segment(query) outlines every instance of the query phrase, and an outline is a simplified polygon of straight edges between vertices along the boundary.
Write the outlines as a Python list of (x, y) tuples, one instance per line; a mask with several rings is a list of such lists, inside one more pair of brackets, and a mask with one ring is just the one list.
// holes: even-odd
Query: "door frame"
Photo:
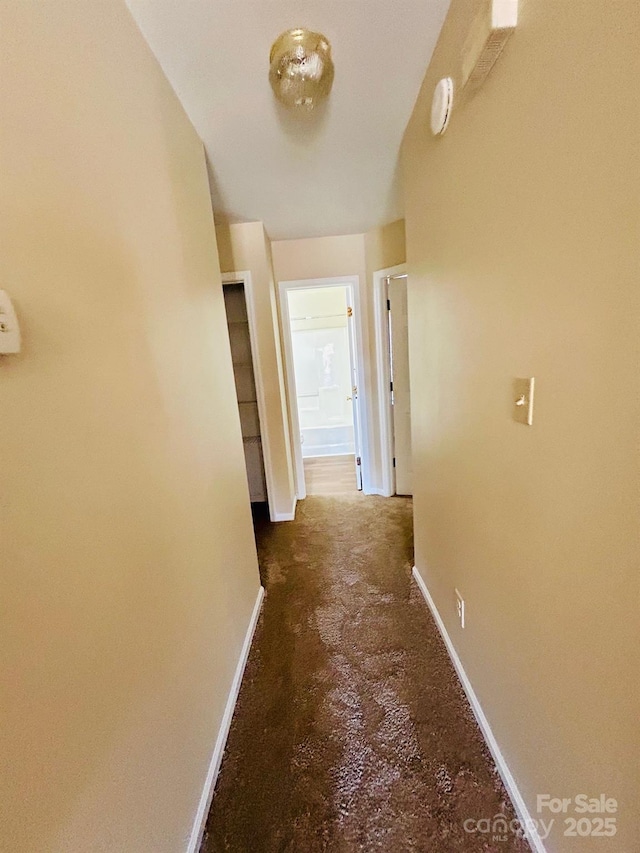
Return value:
[(243, 284), (249, 329), (249, 335), (257, 402), (266, 485), (267, 498), (270, 520), (275, 521), (280, 520), (274, 505), (274, 497), (275, 493), (270, 439), (266, 411), (266, 401), (261, 363), (257, 342), (258, 336), (256, 315), (251, 272), (246, 270), (221, 274), (222, 285), (237, 284)]
[(368, 408), (368, 396), (365, 378), (365, 352), (364, 348), (362, 306), (360, 277), (356, 275), (349, 276), (283, 281), (278, 282), (280, 322), (284, 347), (285, 370), (296, 488), (297, 499), (301, 500), (306, 497), (306, 488), (301, 444), (299, 439), (300, 433), (289, 309), (287, 295), (288, 291), (299, 289), (316, 289), (343, 286), (350, 288), (353, 302), (355, 350), (351, 357), (355, 360), (358, 379), (358, 412), (360, 423), (362, 492), (370, 495), (370, 454)]
[(387, 302), (388, 298), (387, 278), (407, 275), (407, 263), (373, 272), (374, 292), (374, 312), (376, 363), (378, 384), (377, 389), (378, 393), (381, 473), (381, 496), (389, 497), (396, 494), (395, 473), (393, 464), (394, 452), (394, 434), (390, 384), (390, 361), (391, 357)]

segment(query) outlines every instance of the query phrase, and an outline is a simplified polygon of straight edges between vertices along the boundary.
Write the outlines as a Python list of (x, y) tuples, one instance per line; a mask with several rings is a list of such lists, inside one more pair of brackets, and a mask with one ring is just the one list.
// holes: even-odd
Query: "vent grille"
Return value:
[(474, 92), (484, 81), (493, 67), (502, 51), (513, 30), (508, 30), (495, 30), (491, 32), (477, 61), (470, 73), (466, 84), (467, 88)]
[(490, 72), (503, 50), (517, 23), (518, 4), (517, 0), (482, 0), (470, 27), (462, 52), (462, 88), (473, 91), (479, 88)]

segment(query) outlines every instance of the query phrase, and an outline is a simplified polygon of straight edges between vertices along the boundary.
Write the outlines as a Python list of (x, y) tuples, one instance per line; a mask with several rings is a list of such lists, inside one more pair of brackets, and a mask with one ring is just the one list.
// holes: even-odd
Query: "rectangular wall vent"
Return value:
[(463, 48), (462, 63), (462, 87), (472, 92), (479, 88), (490, 72), (502, 51), (508, 39), (516, 28), (518, 15), (518, 0), (483, 0), (476, 16), (473, 21)]

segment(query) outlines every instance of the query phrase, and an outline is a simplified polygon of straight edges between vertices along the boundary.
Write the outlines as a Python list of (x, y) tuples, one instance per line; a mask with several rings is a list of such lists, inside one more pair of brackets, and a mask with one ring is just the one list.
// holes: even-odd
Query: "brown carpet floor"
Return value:
[(526, 851), (527, 843), (513, 836), (504, 841), (464, 831), (464, 820), (515, 816), (427, 607), (411, 577), (412, 527), (410, 499), (355, 496), (310, 497), (299, 504), (295, 522), (274, 525), (258, 520), (257, 533), (262, 580), (267, 592), (234, 716), (202, 846), (202, 853), (305, 853), (366, 851), (444, 853), (452, 851)]

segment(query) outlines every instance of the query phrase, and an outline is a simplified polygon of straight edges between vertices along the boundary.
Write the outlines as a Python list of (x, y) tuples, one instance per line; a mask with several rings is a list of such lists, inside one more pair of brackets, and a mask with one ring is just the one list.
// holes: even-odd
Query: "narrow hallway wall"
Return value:
[[(638, 101), (640, 7), (630, 0), (604, 4), (551, 0), (521, 3), (519, 26), (481, 89), (472, 98), (460, 91), (460, 59), (477, 0), (454, 0), (405, 138), (403, 153), (408, 260), (414, 453), (416, 560), (534, 818), (555, 816), (537, 812), (537, 794), (607, 796), (618, 801), (616, 837), (608, 840), (564, 837), (566, 815), (556, 815), (549, 850), (637, 850), (638, 690), (639, 592), (638, 321), (639, 148), (640, 116)], [(440, 139), (427, 132), (435, 82), (447, 74), (454, 77), (454, 105), (449, 127)], [(513, 378), (536, 378), (533, 427), (513, 421)], [(456, 618), (454, 587), (466, 600), (466, 626), (461, 630)]]
[(406, 250), (405, 223), (404, 219), (400, 219), (381, 227), (370, 230), (365, 235), (365, 250), (367, 274), (367, 280), (370, 288), (374, 272), (402, 264), (406, 262)]
[(1, 441), (2, 721), (0, 728), (0, 848), (45, 853), (98, 850), (170, 853), (185, 851), (234, 673), (259, 587), (258, 573), (205, 163), (200, 142), (123, 3), (7, 1), (0, 6), (0, 163), (0, 285), (12, 295), (24, 336), (21, 355), (0, 356)]

